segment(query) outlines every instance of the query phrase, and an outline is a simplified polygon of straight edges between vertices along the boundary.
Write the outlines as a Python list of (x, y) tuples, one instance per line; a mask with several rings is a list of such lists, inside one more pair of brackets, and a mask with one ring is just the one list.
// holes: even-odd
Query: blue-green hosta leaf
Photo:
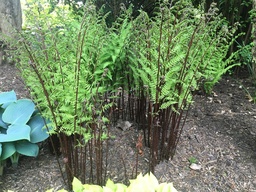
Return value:
[(0, 156), (1, 158), (2, 150), (2, 144), (0, 142)]
[(8, 126), (4, 121), (3, 123), (2, 116), (3, 112), (4, 114), (4, 109), (0, 108), (0, 127), (7, 129), (8, 127)]
[(33, 113), (35, 109), (35, 105), (31, 100), (27, 99), (22, 99), (10, 104), (6, 109), (2, 116), (3, 121), (10, 124), (26, 124), (30, 118)]
[(39, 148), (37, 144), (31, 143), (28, 141), (19, 141), (15, 143), (16, 151), (21, 154), (27, 156), (35, 157), (37, 156), (39, 152)]
[(5, 105), (8, 104), (17, 100), (16, 93), (13, 91), (9, 91), (11, 92), (4, 92), (0, 93), (0, 105), (4, 104), (2, 107), (3, 108), (4, 108), (8, 105)]
[(30, 134), (31, 128), (27, 125), (10, 125), (8, 129), (7, 130), (7, 134), (0, 134), (0, 142), (11, 142), (21, 140), (30, 140)]
[(30, 140), (31, 143), (37, 143), (43, 141), (49, 137), (49, 135), (47, 129), (45, 127), (45, 122), (42, 116), (38, 114), (34, 116), (29, 120), (28, 125), (31, 127)]
[(2, 143), (2, 152), (0, 156), (0, 160), (4, 160), (8, 158), (13, 155), (16, 151), (16, 150), (15, 146), (13, 142), (9, 142), (5, 143)]
[(7, 130), (8, 129), (0, 127), (0, 134), (6, 134)]

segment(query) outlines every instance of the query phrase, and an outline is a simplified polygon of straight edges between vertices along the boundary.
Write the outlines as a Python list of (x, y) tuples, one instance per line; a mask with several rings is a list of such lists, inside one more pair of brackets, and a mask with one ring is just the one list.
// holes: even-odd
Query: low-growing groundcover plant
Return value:
[[(176, 192), (178, 191), (174, 188), (172, 183), (163, 183), (159, 184), (158, 180), (156, 178), (152, 173), (149, 173), (144, 175), (140, 174), (139, 174), (136, 179), (132, 180), (130, 180), (130, 184), (131, 185), (127, 186), (121, 183), (115, 183), (111, 180), (109, 178), (106, 184), (106, 185), (102, 187), (98, 185), (83, 184), (75, 177), (73, 180), (72, 184), (72, 188), (73, 192)], [(57, 192), (68, 192), (65, 190), (60, 190)], [(49, 190), (45, 191), (47, 192), (53, 192), (53, 189)]]
[(40, 115), (36, 108), (35, 104), (29, 99), (19, 99), (18, 101), (14, 90), (9, 92), (4, 92), (0, 93), (0, 165), (1, 175), (3, 174), (3, 170), (4, 162), (7, 158), (10, 158), (13, 166), (17, 166), (20, 155), (35, 157), (39, 154), (39, 148), (37, 143), (41, 142), (48, 138), (48, 131), (46, 127), (45, 128), (46, 123), (45, 119)]

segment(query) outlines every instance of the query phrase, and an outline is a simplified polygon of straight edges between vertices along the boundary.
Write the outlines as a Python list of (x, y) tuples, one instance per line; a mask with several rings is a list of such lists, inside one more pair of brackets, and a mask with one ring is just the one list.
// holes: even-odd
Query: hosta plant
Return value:
[[(125, 184), (117, 183), (115, 184), (113, 181), (109, 180), (107, 181), (106, 185), (102, 187), (98, 185), (94, 185), (84, 184), (84, 185), (76, 178), (73, 179), (72, 186), (74, 192), (138, 192), (136, 191), (143, 192), (176, 192), (178, 191), (174, 188), (172, 183), (163, 183), (159, 184), (159, 183), (155, 176), (151, 173), (150, 173), (143, 176), (142, 174), (138, 175), (136, 179), (132, 180), (130, 180), (130, 184), (129, 186), (123, 185)], [(66, 190), (60, 190), (57, 192), (66, 192)], [(53, 189), (47, 191), (47, 192), (51, 192), (54, 190)]]
[(48, 138), (48, 132), (45, 119), (40, 115), (36, 108), (35, 104), (29, 99), (21, 99), (17, 100), (16, 94), (13, 90), (9, 92), (4, 92), (0, 93), (0, 166), (0, 170), (3, 170), (4, 162), (7, 158), (10, 158), (13, 165), (17, 166), (20, 154), (28, 156), (36, 157), (39, 152), (39, 148), (37, 143), (41, 142)]

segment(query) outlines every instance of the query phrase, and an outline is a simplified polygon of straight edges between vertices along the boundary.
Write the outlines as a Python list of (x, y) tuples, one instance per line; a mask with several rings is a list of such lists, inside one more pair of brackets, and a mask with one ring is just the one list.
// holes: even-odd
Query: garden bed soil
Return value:
[[(197, 93), (194, 97), (194, 103), (191, 108), (175, 155), (173, 160), (164, 161), (157, 165), (155, 169), (155, 175), (160, 182), (173, 182), (176, 189), (182, 192), (237, 192), (256, 192), (256, 105), (251, 101), (245, 89), (252, 93), (256, 91), (251, 79), (226, 76), (215, 86), (213, 94), (208, 95)], [(0, 177), (0, 191), (12, 190), (16, 192), (26, 191), (27, 192), (42, 191), (52, 188), (56, 191), (62, 188), (66, 188), (62, 178), (56, 157), (50, 153), (47, 143), (43, 143), (40, 148), (40, 152), (39, 156), (35, 158), (21, 156), (18, 167), (14, 168), (8, 164), (4, 171), (4, 175)], [(116, 182), (127, 182), (128, 178), (135, 175), (136, 145), (139, 132), (135, 124), (127, 130), (123, 131), (116, 127), (112, 127), (111, 134), (116, 136), (110, 141), (109, 170), (107, 175)], [(30, 96), (21, 80), (14, 65), (9, 65), (5, 64), (0, 66), (0, 92), (13, 90), (17, 93), (19, 98)], [(147, 173), (148, 153), (149, 149), (145, 148), (143, 154), (139, 156), (138, 167), (138, 172)], [(61, 155), (58, 160), (62, 166), (63, 162)], [(195, 167), (190, 168), (192, 161), (196, 163)]]

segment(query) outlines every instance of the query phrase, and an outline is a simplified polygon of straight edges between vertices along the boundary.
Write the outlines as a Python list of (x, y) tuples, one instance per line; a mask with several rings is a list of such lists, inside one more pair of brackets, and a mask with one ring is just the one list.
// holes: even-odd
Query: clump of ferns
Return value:
[(186, 113), (192, 101), (192, 90), (197, 90), (200, 82), (202, 78), (208, 79), (210, 77), (214, 78), (212, 86), (220, 79), (221, 75), (236, 64), (226, 65), (231, 63), (232, 57), (225, 60), (227, 49), (231, 45), (227, 42), (230, 36), (223, 39), (223, 33), (217, 29), (225, 22), (212, 10), (206, 15), (193, 7), (189, 4), (180, 2), (170, 6), (170, 3), (160, 5), (160, 10), (156, 17), (149, 19), (146, 13), (142, 12), (143, 18), (139, 16), (136, 20), (140, 22), (143, 33), (137, 33), (136, 40), (140, 45), (132, 48), (136, 50), (138, 62), (130, 67), (134, 73), (135, 81), (140, 88), (140, 95), (147, 96), (146, 107), (146, 120), (142, 120), (141, 124), (147, 124), (143, 127), (148, 130), (144, 132), (145, 142), (151, 147), (151, 171), (157, 162), (163, 159), (173, 158), (186, 118)]

